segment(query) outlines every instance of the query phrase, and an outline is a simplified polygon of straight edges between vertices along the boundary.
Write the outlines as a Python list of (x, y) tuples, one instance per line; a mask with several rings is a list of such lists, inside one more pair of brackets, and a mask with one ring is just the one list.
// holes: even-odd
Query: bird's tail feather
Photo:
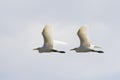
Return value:
[(60, 51), (52, 49), (53, 52), (64, 53), (66, 52), (64, 51)]
[(92, 52), (103, 53), (104, 53), (104, 51), (92, 50), (91, 49)]

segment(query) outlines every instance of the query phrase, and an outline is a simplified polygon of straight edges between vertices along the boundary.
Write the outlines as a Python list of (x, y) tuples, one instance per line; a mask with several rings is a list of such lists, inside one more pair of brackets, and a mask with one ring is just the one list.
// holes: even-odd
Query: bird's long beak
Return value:
[(74, 49), (70, 49), (70, 51), (76, 50)]
[(32, 49), (35, 50), (39, 50), (36, 48)]

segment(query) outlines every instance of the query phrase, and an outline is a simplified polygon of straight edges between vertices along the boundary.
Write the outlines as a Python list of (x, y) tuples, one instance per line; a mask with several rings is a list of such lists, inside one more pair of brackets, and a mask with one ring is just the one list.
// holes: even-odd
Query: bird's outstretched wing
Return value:
[(80, 40), (80, 44), (81, 42), (80, 46), (86, 47), (90, 47), (90, 45), (87, 34), (87, 30), (86, 25), (85, 25), (81, 26), (82, 27), (78, 30), (77, 34)]
[(44, 47), (49, 48), (53, 48), (53, 42), (51, 34), (51, 27), (49, 25), (45, 25), (45, 26), (42, 33), (44, 40)]

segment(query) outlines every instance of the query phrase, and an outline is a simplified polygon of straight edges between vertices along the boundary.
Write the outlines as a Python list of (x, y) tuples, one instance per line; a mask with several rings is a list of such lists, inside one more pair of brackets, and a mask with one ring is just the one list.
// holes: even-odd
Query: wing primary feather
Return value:
[(80, 46), (89, 47), (90, 45), (89, 40), (87, 34), (87, 29), (86, 25), (82, 25), (84, 26), (81, 26), (77, 33), (78, 36), (80, 40)]
[(44, 40), (44, 47), (53, 48), (53, 43), (52, 37), (51, 33), (52, 35), (51, 31), (51, 27), (50, 26), (46, 24), (42, 32), (42, 33)]

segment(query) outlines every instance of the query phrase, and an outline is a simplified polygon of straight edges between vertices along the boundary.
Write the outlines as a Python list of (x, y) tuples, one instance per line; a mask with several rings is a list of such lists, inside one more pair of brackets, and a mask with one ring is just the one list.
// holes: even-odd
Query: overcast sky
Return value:
[[(120, 30), (120, 21), (120, 0), (18, 0), (0, 0), (0, 38), (1, 36), (0, 45), (0, 80), (120, 80), (120, 55), (119, 46), (120, 36), (119, 38)], [(36, 51), (31, 50), (34, 48), (42, 46), (43, 42), (43, 38), (41, 34), (43, 28), (45, 24), (50, 24), (53, 28), (53, 35), (54, 39), (62, 41), (67, 42), (67, 45), (55, 45), (55, 49), (64, 50), (66, 51), (66, 54), (59, 54), (55, 53), (45, 54), (40, 54)], [(84, 24), (88, 24), (88, 34), (90, 38), (90, 42), (97, 45), (101, 46), (105, 53), (103, 54), (92, 53), (86, 54), (79, 53), (68, 51), (72, 48), (79, 46), (79, 39), (76, 34), (79, 27)]]

